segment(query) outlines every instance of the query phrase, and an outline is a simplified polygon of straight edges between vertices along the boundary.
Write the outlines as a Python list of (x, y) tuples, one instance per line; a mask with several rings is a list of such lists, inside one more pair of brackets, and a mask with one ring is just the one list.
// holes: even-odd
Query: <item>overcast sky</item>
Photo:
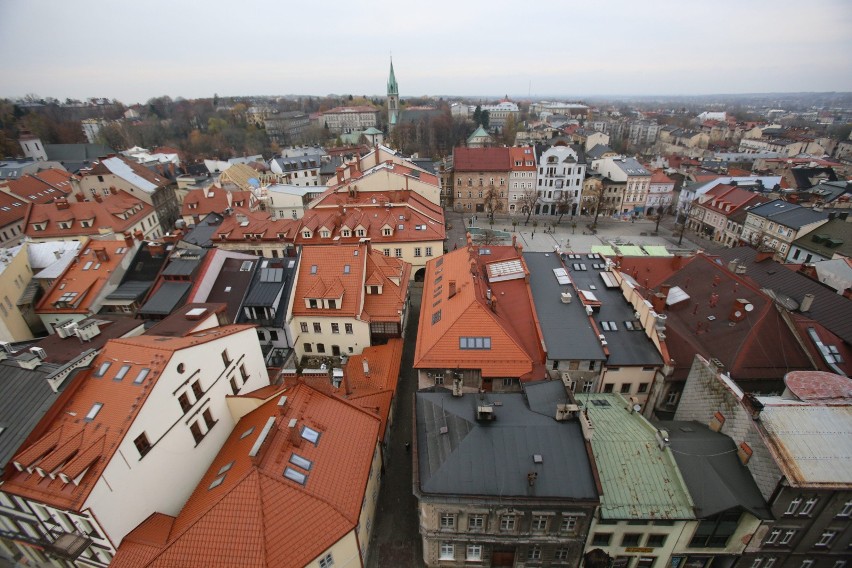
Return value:
[(440, 95), (515, 96), (664, 95), (812, 91), (852, 91), (852, 0), (551, 0), (546, 2), (485, 0), (376, 1), (154, 0), (0, 0), (0, 52), (3, 60), (0, 96), (15, 97), (32, 93), (59, 98), (109, 97), (129, 104), (162, 95), (187, 98), (240, 95), (329, 94), (384, 95), (391, 51), (401, 96)]

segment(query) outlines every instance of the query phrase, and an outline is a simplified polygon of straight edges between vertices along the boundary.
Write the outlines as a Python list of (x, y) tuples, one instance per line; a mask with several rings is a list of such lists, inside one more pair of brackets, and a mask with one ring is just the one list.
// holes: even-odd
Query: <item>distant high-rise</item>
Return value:
[(392, 130), (397, 124), (399, 120), (399, 97), (398, 86), (395, 77), (392, 60), (391, 58), (390, 66), (390, 70), (387, 88), (388, 120), (388, 131)]

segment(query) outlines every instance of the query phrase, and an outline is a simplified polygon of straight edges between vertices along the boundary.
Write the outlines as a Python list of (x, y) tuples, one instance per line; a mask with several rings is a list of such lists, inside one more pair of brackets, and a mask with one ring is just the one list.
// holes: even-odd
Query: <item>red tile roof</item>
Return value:
[(99, 297), (105, 286), (111, 281), (115, 282), (116, 272), (122, 273), (126, 270), (120, 267), (126, 258), (136, 253), (137, 247), (128, 247), (126, 242), (117, 240), (101, 241), (90, 240), (82, 249), (78, 250), (73, 262), (69, 264), (61, 276), (56, 279), (51, 287), (37, 305), (35, 310), (39, 314), (88, 314), (92, 305)]
[(292, 243), (301, 224), (299, 220), (285, 219), (274, 219), (267, 213), (258, 211), (254, 212), (241, 210), (224, 217), (213, 237), (213, 241), (233, 242), (262, 241), (286, 242)]
[[(119, 236), (130, 229), (154, 211), (152, 206), (122, 190), (90, 201), (83, 201), (60, 199), (53, 203), (45, 204), (32, 203), (28, 208), (24, 220), (25, 224), (24, 231), (27, 236), (35, 238), (68, 238), (72, 236), (99, 235), (102, 229), (110, 229)], [(32, 224), (46, 224), (44, 230), (35, 230)], [(59, 226), (59, 222), (71, 222), (71, 226), (67, 229)], [(84, 228), (83, 221), (88, 225)]]
[(650, 181), (650, 183), (655, 184), (661, 184), (674, 183), (674, 180), (670, 178), (666, 175), (662, 169), (658, 169), (653, 171)]
[[(489, 255), (481, 255), (476, 247), (458, 249), (427, 263), (419, 328), (414, 359), (414, 368), (447, 368), (480, 369), (483, 377), (518, 377), (522, 379), (544, 379), (544, 356), (540, 331), (527, 280), (528, 271), (520, 253), (511, 246), (491, 246)], [(490, 337), (491, 349), (461, 349), (460, 337)], [(486, 297), (489, 287), (496, 306), (492, 310)], [(450, 298), (451, 282), (455, 283), (456, 294)], [(497, 274), (511, 274), (514, 278), (503, 280)]]
[[(703, 253), (689, 258), (626, 257), (620, 260), (621, 271), (636, 280), (639, 293), (649, 300), (660, 285), (679, 286), (690, 298), (666, 308), (666, 342), (669, 352), (675, 363), (674, 380), (684, 380), (690, 369), (694, 354), (718, 358), (734, 380), (780, 380), (788, 371), (812, 369), (809, 359), (770, 299), (749, 279), (733, 273)], [(752, 311), (740, 310), (745, 317), (732, 325), (729, 318), (739, 298), (752, 305)], [(677, 268), (678, 261), (683, 263), (682, 268)]]
[(28, 206), (26, 202), (18, 198), (1, 191), (0, 192), (0, 228), (17, 222), (22, 224)]
[[(407, 296), (411, 265), (397, 258), (387, 257), (376, 251), (372, 251), (366, 242), (355, 245), (334, 245), (305, 247), (302, 251), (293, 303), (292, 314), (299, 316), (354, 317), (365, 321), (400, 321), (398, 311), (402, 309), (404, 300)], [(310, 308), (305, 306), (305, 299), (316, 298), (330, 298), (339, 293), (343, 294), (341, 305), (338, 309)], [(382, 287), (382, 294), (365, 294), (365, 285), (371, 280)]]
[[(77, 378), (63, 405), (56, 409), (53, 420), (45, 428), (45, 435), (18, 453), (12, 460), (33, 471), (13, 471), (3, 486), (5, 492), (29, 498), (60, 508), (79, 511), (106, 467), (174, 352), (253, 328), (247, 325), (233, 325), (182, 338), (163, 338), (146, 335), (109, 341), (90, 367)], [(132, 367), (126, 372), (126, 380), (112, 380), (122, 366), (113, 361), (128, 361)], [(113, 362), (102, 378), (94, 376), (102, 363)], [(133, 381), (144, 367), (151, 370), (140, 384)], [(36, 465), (46, 473), (56, 471), (55, 479), (37, 474)], [(86, 419), (97, 402), (103, 405), (91, 420)], [(70, 480), (84, 474), (76, 483)], [(63, 473), (70, 482), (62, 479)]]
[[(536, 171), (536, 164), (534, 150), (532, 147), (509, 147), (510, 161), (510, 171)], [(516, 165), (519, 161), (520, 165)]]
[(454, 149), (453, 166), (454, 171), (493, 172), (508, 172), (510, 169), (510, 156), (509, 149), (501, 147), (489, 148), (469, 148), (459, 147)]
[[(244, 417), (240, 421), (179, 515), (170, 524), (168, 517), (153, 515), (123, 539), (112, 564), (118, 568), (148, 567), (223, 566), (301, 568), (357, 527), (379, 432), (379, 422), (376, 417), (345, 401), (329, 396), (302, 384), (286, 390), (287, 401), (281, 411), (276, 397)], [(295, 419), (298, 432), (306, 425), (320, 433), (315, 444), (290, 433), (289, 422)], [(275, 420), (255, 459), (248, 455), (270, 418)], [(307, 475), (304, 485), (283, 476), (286, 467)], [(311, 462), (311, 469), (302, 469), (289, 461), (294, 454)]]
[(40, 203), (49, 203), (57, 198), (67, 196), (72, 190), (70, 180), (73, 176), (68, 172), (56, 169), (46, 169), (33, 174), (26, 174), (15, 180), (8, 180), (8, 191), (25, 201)]
[(212, 186), (205, 189), (198, 189), (189, 191), (184, 199), (181, 210), (181, 216), (196, 216), (202, 218), (211, 212), (220, 214), (230, 207), (236, 208), (249, 209), (254, 201), (251, 191), (236, 191), (230, 192), (220, 187)]

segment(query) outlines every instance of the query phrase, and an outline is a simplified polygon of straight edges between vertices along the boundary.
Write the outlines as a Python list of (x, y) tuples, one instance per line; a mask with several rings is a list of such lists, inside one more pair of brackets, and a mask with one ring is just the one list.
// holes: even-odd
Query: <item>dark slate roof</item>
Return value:
[(852, 301), (802, 274), (789, 270), (773, 260), (765, 260), (759, 263), (754, 263), (757, 251), (749, 247), (739, 247), (731, 249), (722, 249), (716, 254), (724, 264), (736, 259), (746, 266), (746, 275), (763, 288), (772, 289), (774, 292), (784, 294), (800, 303), (806, 293), (814, 294), (815, 299), (806, 316), (818, 322), (847, 343), (852, 344)]
[(828, 218), (828, 212), (822, 211), (818, 211), (780, 200), (774, 200), (757, 207), (752, 208), (749, 212), (762, 218), (768, 219), (786, 227), (797, 229), (802, 227)]
[[(598, 497), (592, 469), (579, 423), (575, 420), (557, 422), (555, 418), (530, 411), (521, 393), (489, 393), (486, 401), (494, 403), (495, 421), (481, 422), (476, 421), (476, 406), (482, 402), (478, 394), (467, 394), (457, 398), (443, 390), (439, 392), (416, 392), (416, 428), (420, 490), (424, 493), (569, 499), (597, 501)], [(538, 474), (534, 487), (530, 487), (527, 476), (531, 471)], [(542, 463), (534, 464), (533, 455), (542, 455)], [(448, 431), (444, 434), (439, 433), (445, 425)]]
[(808, 190), (812, 197), (828, 203), (832, 202), (842, 195), (852, 193), (852, 182), (840, 180), (842, 181), (824, 182)]
[[(625, 323), (635, 321), (635, 310), (625, 299), (620, 288), (606, 288), (600, 274), (606, 270), (593, 268), (594, 264), (602, 265), (606, 260), (590, 258), (588, 254), (583, 254), (580, 259), (565, 258), (566, 267), (578, 290), (592, 292), (601, 303), (600, 309), (592, 315), (601, 334), (605, 336), (608, 345), (609, 355), (606, 365), (613, 366), (663, 365), (663, 361), (656, 347), (643, 331), (628, 330)], [(604, 331), (601, 321), (615, 322), (617, 331)], [(585, 265), (585, 270), (574, 268), (574, 264)]]
[[(0, 436), (0, 474), (4, 471), (7, 464), (72, 379), (66, 379), (59, 388), (59, 392), (55, 393), (46, 380), (63, 366), (58, 364), (42, 363), (33, 370), (22, 368), (14, 359), (7, 359), (0, 362), (0, 428), (3, 432)], [(77, 355), (81, 354), (79, 342), (77, 342)]]
[(235, 323), (241, 311), (251, 283), (255, 273), (260, 265), (261, 257), (255, 257), (251, 259), (233, 258), (226, 258), (214, 282), (208, 295), (203, 301), (210, 303), (226, 303), (228, 307), (227, 311), (229, 323)]
[[(275, 327), (279, 327), (283, 324), (286, 314), (286, 304), (295, 279), (295, 272), (298, 261), (297, 256), (277, 259), (263, 259), (259, 268), (255, 273), (253, 281), (244, 301), (243, 306), (275, 307)], [(238, 317), (238, 323), (244, 323), (252, 321), (247, 318), (242, 310)]]
[(163, 276), (192, 276), (203, 261), (204, 254), (203, 253), (199, 255), (192, 255), (181, 257), (171, 259), (168, 265), (163, 271)]
[(411, 158), (410, 161), (419, 167), (434, 175), (437, 175), (437, 170), (436, 163), (434, 160), (426, 158)]
[(143, 298), (152, 285), (152, 281), (141, 281), (131, 280), (123, 283), (111, 293), (107, 295), (106, 300), (137, 300)]
[(148, 315), (168, 315), (178, 306), (184, 302), (192, 285), (192, 282), (166, 281), (150, 296), (148, 300), (138, 311), (139, 314)]
[(567, 394), (564, 384), (559, 380), (547, 380), (522, 383), (521, 385), (527, 401), (530, 410), (548, 417), (555, 417), (558, 404), (568, 404), (572, 403)]
[(212, 238), (218, 229), (224, 217), (217, 213), (210, 213), (203, 218), (186, 233), (182, 238), (183, 241), (189, 244), (204, 248), (211, 248), (215, 246)]
[(831, 167), (808, 167), (800, 166), (789, 169), (794, 179), (795, 187), (799, 189), (808, 189), (815, 186), (815, 182), (819, 183), (822, 180), (831, 182), (839, 180)]
[(343, 158), (340, 156), (331, 156), (329, 160), (322, 161), (320, 169), (320, 175), (334, 175), (337, 167), (343, 164)]
[(602, 144), (597, 144), (586, 152), (587, 157), (591, 160), (595, 160), (601, 158), (602, 155), (606, 153), (614, 152), (610, 147)]
[[(86, 341), (82, 346), (86, 349), (100, 350), (109, 339), (122, 337), (133, 332), (144, 325), (143, 321), (130, 317), (107, 314), (101, 314), (77, 322), (79, 328), (84, 328), (96, 322), (99, 330), (98, 335)], [(52, 334), (29, 345), (43, 348), (47, 355), (45, 363), (66, 364), (81, 353), (81, 342), (75, 335), (63, 338), (56, 334)]]
[(754, 480), (746, 467), (740, 462), (734, 441), (728, 436), (711, 430), (703, 424), (696, 422), (656, 422), (658, 428), (669, 431), (670, 448), (695, 505), (697, 518), (706, 518), (722, 512), (741, 507), (760, 519), (771, 521), (773, 517)]
[(272, 160), (277, 163), (283, 172), (298, 171), (306, 169), (312, 169), (320, 167), (320, 160), (321, 156), (317, 155), (311, 155), (309, 156), (283, 157), (277, 157)]
[[(524, 259), (530, 271), (529, 283), (544, 340), (548, 358), (552, 360), (606, 360), (606, 355), (582, 305), (577, 298), (577, 292), (572, 285), (559, 285), (552, 269), (563, 267), (560, 257), (552, 253), (524, 253)], [(572, 301), (568, 304), (562, 303), (561, 294), (564, 290), (572, 293)]]
[(88, 160), (94, 160), (116, 152), (107, 146), (99, 144), (93, 144), (79, 143), (77, 144), (45, 144), (44, 148), (49, 160), (76, 162), (82, 162)]
[(795, 240), (792, 244), (798, 247), (815, 253), (827, 259), (831, 259), (836, 254), (847, 257), (852, 256), (852, 222), (839, 218), (830, 220), (813, 231)]

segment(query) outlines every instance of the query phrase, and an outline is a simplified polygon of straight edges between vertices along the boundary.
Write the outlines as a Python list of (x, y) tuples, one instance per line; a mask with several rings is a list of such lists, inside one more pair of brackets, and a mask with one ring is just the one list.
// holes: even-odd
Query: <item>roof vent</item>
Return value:
[(496, 418), (494, 411), (493, 405), (489, 404), (482, 404), (477, 406), (477, 421), (490, 421)]

